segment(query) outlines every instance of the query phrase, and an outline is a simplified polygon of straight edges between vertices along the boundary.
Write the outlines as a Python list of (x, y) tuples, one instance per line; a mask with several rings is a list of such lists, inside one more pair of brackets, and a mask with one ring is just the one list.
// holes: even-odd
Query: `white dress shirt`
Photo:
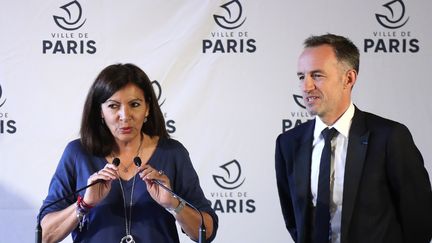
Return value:
[[(343, 194), (344, 174), (350, 127), (354, 113), (354, 106), (352, 102), (345, 112), (330, 128), (335, 128), (339, 133), (331, 140), (332, 150), (330, 182), (330, 211), (332, 235), (332, 242), (339, 243), (341, 234), (341, 224), (342, 208)], [(316, 206), (318, 187), (318, 183), (320, 164), (321, 153), (324, 146), (324, 139), (321, 134), (322, 130), (327, 127), (318, 116), (316, 118), (312, 151), (311, 178), (311, 189), (313, 205)]]

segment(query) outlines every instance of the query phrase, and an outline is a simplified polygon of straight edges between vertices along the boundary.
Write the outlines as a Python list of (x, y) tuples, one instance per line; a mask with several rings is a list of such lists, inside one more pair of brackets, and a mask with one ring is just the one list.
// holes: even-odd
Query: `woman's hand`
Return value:
[(170, 179), (165, 175), (163, 171), (159, 170), (159, 171), (154, 169), (150, 165), (146, 164), (141, 168), (141, 172), (139, 174), (141, 178), (146, 184), (147, 189), (153, 199), (164, 208), (176, 208), (180, 202), (172, 196), (170, 192), (169, 192), (153, 181), (153, 180), (157, 180), (165, 186), (171, 190)]
[(87, 185), (93, 183), (98, 180), (103, 180), (103, 181), (92, 186), (87, 189), (84, 196), (84, 202), (89, 205), (94, 206), (96, 205), (106, 197), (109, 192), (111, 188), (111, 184), (113, 180), (118, 179), (118, 169), (115, 165), (111, 164), (106, 164), (104, 168), (91, 175), (87, 181)]

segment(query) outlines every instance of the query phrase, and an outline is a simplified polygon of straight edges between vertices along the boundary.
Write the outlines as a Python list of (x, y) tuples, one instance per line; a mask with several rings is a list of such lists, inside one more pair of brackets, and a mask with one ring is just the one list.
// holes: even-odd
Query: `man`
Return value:
[[(295, 242), (340, 242), (344, 243), (363, 242), (369, 243), (382, 242), (396, 243), (401, 242), (425, 243), (430, 242), (432, 235), (432, 195), (430, 181), (421, 155), (414, 143), (410, 132), (404, 125), (360, 110), (352, 104), (351, 93), (359, 71), (359, 50), (348, 38), (331, 34), (320, 36), (312, 36), (305, 41), (305, 47), (298, 60), (298, 69), (297, 73), (307, 110), (317, 117), (278, 136), (276, 143), (275, 164), (279, 197), (286, 226)], [(334, 132), (333, 138), (326, 135), (329, 128)]]

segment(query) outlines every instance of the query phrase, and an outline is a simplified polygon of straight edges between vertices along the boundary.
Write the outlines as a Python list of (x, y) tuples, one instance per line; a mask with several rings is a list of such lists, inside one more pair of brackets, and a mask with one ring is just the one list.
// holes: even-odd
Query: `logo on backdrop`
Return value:
[(243, 183), (245, 179), (243, 177), (243, 180), (240, 179), (241, 175), (241, 168), (239, 163), (237, 160), (233, 160), (229, 162), (220, 166), (226, 173), (224, 173), (224, 176), (217, 175), (213, 175), (213, 179), (216, 184), (221, 188), (230, 190), (235, 189), (241, 186)]
[(6, 104), (6, 100), (7, 100), (3, 94), (3, 92), (1, 84), (0, 85), (0, 135), (7, 134), (14, 134), (17, 130), (16, 125), (16, 121), (12, 119), (10, 115), (7, 110), (5, 110)]
[(213, 209), (217, 212), (224, 213), (253, 213), (256, 211), (255, 200), (251, 198), (248, 194), (248, 192), (240, 189), (246, 179), (242, 174), (241, 167), (240, 163), (235, 159), (220, 166), (221, 170), (218, 170), (217, 174), (213, 174), (213, 179), (217, 186), (222, 189), (219, 191), (210, 193), (212, 204)]
[(162, 88), (158, 81), (156, 80), (155, 80), (151, 82), (153, 89), (158, 100), (159, 105), (162, 106), (164, 103), (166, 99), (164, 97), (162, 100)]
[[(159, 106), (162, 107), (166, 100), (166, 98), (162, 98), (162, 87), (158, 81), (156, 80), (155, 80), (151, 82), (153, 89), (158, 100)], [(175, 122), (173, 119), (169, 119), (168, 116), (167, 112), (163, 113), (165, 119), (166, 127), (168, 133), (172, 134), (176, 131)]]
[(97, 50), (95, 41), (88, 32), (84, 31), (83, 27), (87, 20), (83, 15), (84, 11), (81, 5), (78, 1), (73, 1), (66, 4), (59, 6), (54, 10), (57, 14), (52, 15), (53, 19), (53, 23), (59, 31), (52, 31), (49, 38), (42, 40), (42, 53), (45, 54), (77, 55), (84, 54), (95, 54)]
[(227, 3), (220, 6), (220, 7), (224, 9), (227, 16), (220, 15), (214, 14), (213, 16), (216, 23), (221, 27), (225, 29), (235, 29), (239, 27), (245, 22), (246, 18), (243, 18), (242, 13), (242, 6), (239, 1), (232, 1)]
[(308, 111), (307, 112), (306, 107), (304, 103), (303, 98), (301, 95), (293, 94), (293, 100), (297, 107), (298, 108), (289, 112), (289, 117), (285, 119), (282, 120), (282, 132), (284, 132), (301, 124), (310, 120), (314, 119), (314, 116), (310, 115)]
[(254, 53), (257, 48), (255, 39), (251, 37), (249, 31), (243, 28), (243, 24), (245, 23), (246, 19), (243, 12), (243, 6), (239, 0), (232, 0), (220, 5), (213, 17), (216, 29), (215, 31), (210, 32), (209, 38), (202, 40), (202, 52), (210, 54), (215, 53)]
[(407, 8), (403, 0), (394, 0), (390, 1), (386, 0), (377, 10), (375, 15), (377, 26), (381, 28), (373, 31), (371, 37), (364, 39), (364, 52), (369, 53), (417, 53), (420, 49), (419, 40), (415, 36), (412, 31), (406, 27), (410, 18), (407, 14)]
[(5, 97), (3, 100), (2, 95), (2, 89), (0, 84), (0, 107), (2, 107), (6, 101)]
[(68, 31), (76, 30), (80, 28), (81, 28), (84, 24), (86, 20), (85, 18), (82, 22), (81, 16), (82, 18), (82, 10), (81, 6), (78, 1), (74, 1), (67, 4), (60, 7), (60, 8), (64, 10), (63, 15), (65, 16), (58, 16), (54, 15), (53, 17), (56, 24), (61, 28)]
[(388, 10), (386, 14), (377, 14), (375, 15), (378, 22), (384, 27), (390, 29), (397, 29), (405, 25), (407, 22), (409, 18), (405, 16), (405, 6), (402, 0), (395, 0), (382, 5), (386, 10)]

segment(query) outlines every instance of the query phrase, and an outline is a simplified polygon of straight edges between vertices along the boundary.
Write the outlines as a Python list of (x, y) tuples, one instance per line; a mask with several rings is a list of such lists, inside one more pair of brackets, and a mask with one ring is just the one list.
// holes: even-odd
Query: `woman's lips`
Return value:
[(123, 127), (119, 129), (121, 133), (131, 133), (132, 129), (132, 127)]

